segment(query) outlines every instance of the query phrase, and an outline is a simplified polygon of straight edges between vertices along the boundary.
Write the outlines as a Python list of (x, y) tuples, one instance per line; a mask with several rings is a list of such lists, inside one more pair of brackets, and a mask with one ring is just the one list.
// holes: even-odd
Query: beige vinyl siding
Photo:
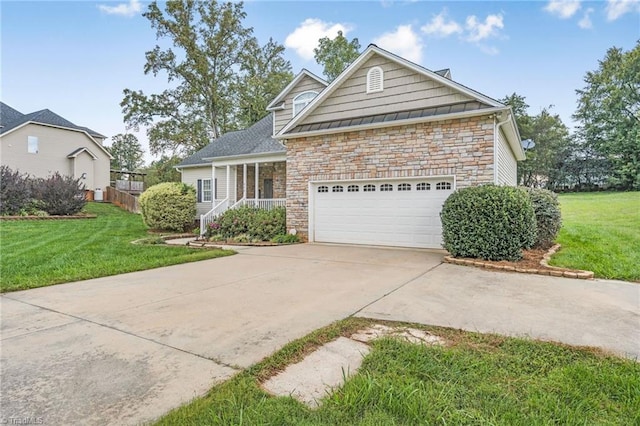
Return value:
[[(182, 182), (192, 186), (197, 189), (197, 181), (200, 179), (212, 179), (212, 169), (210, 165), (206, 165), (201, 167), (196, 167), (186, 168), (182, 170)], [(216, 170), (217, 192), (213, 193), (214, 198), (217, 194), (216, 200), (219, 202), (225, 199), (227, 190), (226, 167), (217, 167)], [(204, 214), (211, 210), (213, 206), (213, 202), (202, 202), (197, 204), (197, 215)], [(232, 203), (236, 201), (235, 198), (236, 176), (235, 165), (231, 169), (231, 177), (232, 181), (231, 188)]]
[[(110, 166), (110, 160), (108, 156), (93, 139), (83, 132), (30, 123), (0, 137), (0, 151), (1, 164), (36, 177), (47, 177), (56, 172), (79, 179), (86, 171), (85, 187), (92, 190), (99, 188), (104, 189), (109, 186), (110, 178), (109, 174)], [(33, 154), (28, 153), (27, 144), (29, 136), (38, 137), (38, 152)], [(94, 160), (86, 153), (79, 154), (75, 160), (67, 156), (78, 149), (84, 147), (90, 151), (98, 158)]]
[(275, 123), (274, 134), (278, 133), (293, 117), (293, 99), (302, 93), (309, 91), (314, 91), (319, 93), (326, 87), (316, 80), (310, 77), (305, 75), (299, 82), (288, 94), (284, 100), (285, 104), (285, 108), (282, 110), (278, 110), (274, 111), (275, 117)]
[[(472, 100), (470, 97), (441, 84), (434, 80), (380, 56), (375, 55), (364, 64), (323, 102), (315, 111), (300, 124), (313, 123), (378, 114), (392, 111), (395, 112), (444, 105)], [(383, 81), (384, 91), (366, 94), (366, 81), (367, 73), (373, 66), (379, 66), (384, 72)]]
[(497, 184), (502, 185), (517, 186), (517, 161), (509, 145), (502, 129), (500, 129), (498, 134), (496, 163), (497, 161)]

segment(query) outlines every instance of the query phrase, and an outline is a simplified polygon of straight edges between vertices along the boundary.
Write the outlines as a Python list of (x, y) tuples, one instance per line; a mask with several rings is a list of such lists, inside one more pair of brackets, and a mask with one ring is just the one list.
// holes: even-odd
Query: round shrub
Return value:
[(557, 236), (562, 224), (560, 208), (557, 195), (549, 190), (536, 188), (524, 188), (527, 192), (532, 202), (536, 218), (537, 238), (534, 247), (545, 249), (550, 248)]
[(519, 260), (522, 256), (522, 249), (532, 247), (536, 239), (536, 226), (534, 210), (528, 194), (522, 189), (503, 186), (486, 185), (461, 189), (456, 191), (445, 201), (441, 213), (443, 232), (444, 248), (455, 257), (467, 257), (491, 260)]
[(220, 234), (223, 238), (233, 238), (237, 241), (239, 236), (246, 236), (251, 240), (268, 241), (278, 235), (286, 233), (286, 209), (283, 207), (277, 207), (269, 210), (261, 209), (249, 206), (245, 206), (226, 211), (220, 216), (209, 226), (210, 230), (210, 235)]
[(192, 227), (196, 213), (196, 193), (194, 188), (186, 184), (175, 182), (167, 182), (155, 185), (147, 189), (139, 198), (140, 206), (144, 222), (147, 226), (153, 229), (174, 231), (181, 232)]

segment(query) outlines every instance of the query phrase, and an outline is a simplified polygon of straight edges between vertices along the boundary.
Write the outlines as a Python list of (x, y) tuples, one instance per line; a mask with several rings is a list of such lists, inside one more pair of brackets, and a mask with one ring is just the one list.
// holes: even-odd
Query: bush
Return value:
[(139, 198), (140, 206), (144, 222), (147, 226), (153, 229), (182, 232), (186, 229), (190, 229), (193, 225), (196, 212), (196, 193), (194, 188), (186, 184), (175, 182), (167, 182), (152, 186), (145, 191)]
[(298, 235), (290, 234), (280, 234), (270, 240), (274, 243), (281, 244), (292, 244), (300, 242)]
[(531, 248), (536, 240), (536, 225), (533, 205), (527, 193), (519, 188), (486, 185), (456, 190), (445, 202), (441, 212), (444, 246), (454, 257), (467, 257), (491, 260), (521, 260), (523, 248)]
[(40, 202), (37, 207), (51, 215), (72, 215), (80, 212), (86, 203), (85, 192), (85, 188), (80, 179), (75, 179), (69, 176), (63, 176), (57, 172), (46, 179), (41, 178), (31, 179), (31, 190), (34, 198)]
[(219, 234), (226, 238), (236, 238), (241, 235), (246, 235), (250, 240), (269, 241), (278, 235), (286, 233), (286, 211), (284, 207), (279, 207), (269, 210), (260, 209), (248, 206), (244, 206), (236, 209), (229, 210), (218, 217), (216, 221), (209, 225), (210, 234)]
[(557, 195), (549, 190), (534, 188), (524, 188), (527, 192), (532, 202), (536, 218), (537, 236), (534, 247), (544, 249), (550, 248), (557, 236), (560, 230), (562, 222), (561, 217), (561, 213)]
[(0, 215), (17, 215), (31, 202), (31, 188), (28, 175), (19, 173), (19, 171), (13, 171), (7, 166), (0, 166)]

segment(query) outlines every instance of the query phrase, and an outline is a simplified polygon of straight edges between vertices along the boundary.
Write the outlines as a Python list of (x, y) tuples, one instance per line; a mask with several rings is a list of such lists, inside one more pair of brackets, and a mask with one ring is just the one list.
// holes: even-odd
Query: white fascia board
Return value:
[(464, 118), (478, 116), (490, 116), (501, 110), (493, 107), (485, 109), (454, 113), (400, 120), (360, 125), (330, 129), (319, 130), (281, 135), (279, 134), (273, 137), (279, 139), (294, 139), (302, 137), (350, 132), (366, 130), (401, 126), (421, 123), (447, 120)]
[[(283, 99), (299, 82), (305, 75), (317, 81), (327, 87), (329, 83), (314, 74), (303, 68), (298, 74), (278, 95), (267, 107), (266, 110), (271, 111), (281, 109), (278, 105)], [(282, 108), (285, 107), (283, 103)]]
[(77, 151), (74, 155), (70, 155), (66, 157), (69, 158), (74, 158), (74, 159), (78, 156), (83, 152), (85, 152), (95, 160), (99, 159), (98, 158), (96, 155), (91, 152), (88, 148), (84, 147), (83, 147)]
[(102, 144), (95, 140), (88, 132), (83, 130), (54, 125), (35, 121), (28, 121), (21, 124), (0, 135), (1, 138), (29, 124), (39, 125), (54, 128), (70, 131), (79, 132), (84, 134), (106, 154), (110, 160), (114, 158)]
[(418, 73), (426, 76), (440, 83), (445, 86), (460, 92), (474, 99), (492, 106), (496, 108), (504, 108), (503, 104), (489, 97), (445, 77), (439, 75), (434, 72), (380, 48), (374, 45), (370, 45), (350, 66), (345, 69), (341, 75), (337, 78), (295, 117), (281, 129), (277, 136), (283, 135), (309, 115), (323, 100), (329, 96), (367, 60), (375, 53), (389, 60), (400, 64)]
[(251, 154), (223, 157), (203, 158), (203, 160), (210, 161), (212, 165), (217, 167), (229, 165), (251, 164), (256, 163), (279, 162), (286, 161), (286, 152), (280, 153)]

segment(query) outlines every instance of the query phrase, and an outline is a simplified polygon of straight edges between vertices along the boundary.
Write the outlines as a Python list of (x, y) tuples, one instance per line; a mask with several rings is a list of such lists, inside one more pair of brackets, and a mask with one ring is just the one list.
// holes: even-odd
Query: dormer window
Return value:
[(293, 100), (293, 116), (295, 116), (315, 98), (318, 94), (318, 92), (312, 91), (308, 91), (296, 96)]
[(383, 91), (383, 70), (377, 66), (370, 69), (367, 74), (366, 89), (366, 93), (372, 93), (379, 92)]

